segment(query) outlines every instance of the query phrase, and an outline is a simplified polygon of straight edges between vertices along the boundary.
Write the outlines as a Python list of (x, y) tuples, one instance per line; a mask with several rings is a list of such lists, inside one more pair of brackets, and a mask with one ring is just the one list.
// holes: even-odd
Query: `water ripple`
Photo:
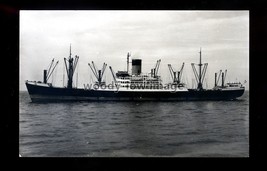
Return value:
[(151, 156), (162, 157), (172, 157), (176, 156), (183, 157), (190, 157), (199, 156), (203, 157), (222, 156), (249, 156), (249, 141), (248, 137), (249, 133), (249, 106), (248, 94), (244, 94), (241, 100), (236, 101), (182, 102), (90, 102), (64, 103), (31, 103), (27, 93), (20, 93), (19, 138), (19, 149), (21, 156), (46, 156), (64, 156), (68, 157), (72, 156), (85, 157), (91, 156), (100, 157), (147, 157)]

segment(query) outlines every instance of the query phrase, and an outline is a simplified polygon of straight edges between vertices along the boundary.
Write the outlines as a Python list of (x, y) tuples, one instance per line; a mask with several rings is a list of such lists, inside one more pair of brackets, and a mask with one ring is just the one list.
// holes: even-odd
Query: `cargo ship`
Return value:
[[(170, 83), (163, 84), (161, 77), (158, 73), (159, 67), (161, 60), (157, 60), (155, 67), (151, 69), (151, 73), (143, 74), (142, 71), (142, 59), (132, 59), (130, 63), (130, 53), (127, 54), (127, 70), (114, 72), (110, 65), (109, 68), (113, 78), (112, 83), (108, 84), (102, 78), (107, 67), (107, 63), (104, 63), (101, 70), (96, 69), (94, 62), (88, 63), (89, 66), (96, 80), (94, 84), (86, 85), (84, 83), (84, 88), (73, 87), (73, 78), (79, 58), (79, 56), (72, 57), (70, 46), (70, 54), (68, 58), (64, 58), (65, 67), (67, 75), (67, 86), (59, 87), (54, 85), (48, 81), (57, 65), (58, 61), (55, 64), (53, 59), (49, 68), (43, 71), (43, 81), (26, 81), (25, 83), (32, 102), (76, 101), (182, 101), (205, 100), (234, 100), (242, 96), (246, 88), (239, 82), (229, 83), (225, 83), (225, 81), (227, 70), (225, 72), (215, 73), (215, 83), (213, 89), (207, 89), (203, 88), (203, 82), (207, 69), (208, 63), (202, 63), (201, 48), (200, 51), (200, 59), (198, 64), (191, 63), (197, 84), (197, 88), (187, 88), (187, 85), (181, 81), (184, 66), (184, 62), (179, 71), (174, 71), (171, 64), (168, 64), (168, 66), (172, 80)], [(129, 68), (131, 62), (131, 73)], [(218, 84), (221, 79), (221, 85)]]

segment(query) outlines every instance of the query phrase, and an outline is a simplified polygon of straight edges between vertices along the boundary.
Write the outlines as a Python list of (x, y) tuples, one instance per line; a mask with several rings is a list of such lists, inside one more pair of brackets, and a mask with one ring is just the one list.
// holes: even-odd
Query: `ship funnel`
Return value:
[(47, 70), (44, 70), (43, 75), (43, 83), (45, 83), (46, 85), (47, 81)]
[(132, 75), (140, 75), (141, 74), (141, 70), (142, 60), (140, 59), (132, 59)]

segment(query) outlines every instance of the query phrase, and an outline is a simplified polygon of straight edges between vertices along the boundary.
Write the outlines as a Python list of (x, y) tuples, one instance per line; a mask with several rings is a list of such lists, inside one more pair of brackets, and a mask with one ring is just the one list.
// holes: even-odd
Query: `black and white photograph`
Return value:
[(221, 157), (249, 157), (249, 21), (249, 10), (243, 10), (60, 10), (19, 10), (19, 17), (19, 157), (115, 157)]

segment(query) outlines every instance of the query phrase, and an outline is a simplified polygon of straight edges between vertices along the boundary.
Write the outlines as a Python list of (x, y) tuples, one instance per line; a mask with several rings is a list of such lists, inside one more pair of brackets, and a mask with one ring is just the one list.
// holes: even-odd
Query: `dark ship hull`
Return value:
[(245, 88), (235, 89), (201, 90), (201, 91), (194, 89), (188, 89), (188, 91), (162, 91), (158, 90), (152, 91), (130, 91), (96, 90), (90, 90), (75, 88), (65, 88), (55, 87), (43, 86), (36, 84), (31, 84), (27, 82), (25, 83), (32, 101), (35, 102), (40, 102), (63, 101), (180, 101), (203, 100), (234, 100), (243, 95)]

